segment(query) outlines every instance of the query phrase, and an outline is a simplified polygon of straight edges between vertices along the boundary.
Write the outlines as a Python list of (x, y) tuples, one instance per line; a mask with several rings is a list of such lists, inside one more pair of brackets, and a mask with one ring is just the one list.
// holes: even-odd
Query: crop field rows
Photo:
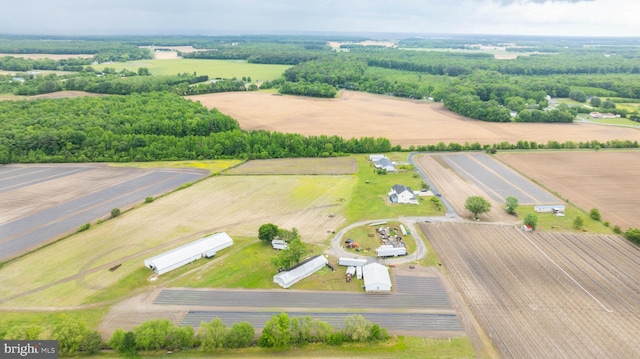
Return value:
[(20, 166), (11, 165), (0, 167), (0, 200), (3, 204), (3, 210), (0, 214), (0, 259), (6, 259), (19, 254), (33, 247), (44, 244), (78, 228), (82, 224), (91, 222), (108, 215), (113, 208), (125, 208), (143, 200), (148, 196), (156, 196), (178, 187), (182, 184), (204, 177), (205, 172), (190, 170), (142, 170), (93, 166), (54, 166), (50, 165)]
[(640, 340), (636, 337), (640, 327), (640, 285), (637, 279), (640, 275), (640, 252), (619, 236), (563, 233), (540, 233), (526, 234), (512, 227), (491, 225), (438, 223), (420, 225), (442, 259), (454, 282), (501, 355), (512, 358), (531, 357), (583, 358), (590, 357), (625, 358), (640, 357)]
[(513, 196), (517, 198), (520, 204), (526, 205), (555, 203), (559, 201), (558, 199), (546, 191), (504, 165), (485, 154), (479, 153), (472, 154), (457, 154), (437, 155), (442, 159), (460, 174), (481, 188), (490, 196), (499, 203), (504, 203), (506, 197)]

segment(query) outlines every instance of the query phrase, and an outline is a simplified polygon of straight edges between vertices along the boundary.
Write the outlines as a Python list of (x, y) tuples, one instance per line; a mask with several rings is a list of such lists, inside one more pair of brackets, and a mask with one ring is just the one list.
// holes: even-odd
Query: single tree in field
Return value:
[(601, 219), (601, 215), (598, 209), (597, 208), (593, 208), (592, 210), (591, 208), (590, 214), (589, 214), (592, 219), (598, 221), (602, 220)]
[(530, 213), (525, 216), (523, 221), (524, 225), (529, 226), (533, 229), (536, 229), (538, 219), (536, 215)]
[(260, 226), (258, 234), (258, 238), (263, 241), (270, 241), (272, 240), (278, 235), (279, 229), (276, 225), (271, 223), (267, 223)]
[(506, 203), (505, 207), (507, 212), (510, 214), (514, 214), (519, 204), (517, 198), (512, 196), (510, 196), (506, 198)]
[(120, 209), (118, 208), (113, 208), (111, 211), (111, 218), (113, 218), (118, 217), (121, 213)]
[(576, 229), (581, 229), (584, 224), (584, 220), (579, 216), (577, 216), (574, 220), (573, 224)]
[(590, 100), (590, 105), (593, 107), (600, 107), (602, 103), (602, 100), (598, 97), (592, 97)]
[(491, 204), (487, 200), (480, 196), (471, 196), (467, 198), (465, 204), (465, 208), (471, 212), (474, 216), (474, 219), (478, 219), (478, 215), (484, 213), (488, 212), (491, 208)]

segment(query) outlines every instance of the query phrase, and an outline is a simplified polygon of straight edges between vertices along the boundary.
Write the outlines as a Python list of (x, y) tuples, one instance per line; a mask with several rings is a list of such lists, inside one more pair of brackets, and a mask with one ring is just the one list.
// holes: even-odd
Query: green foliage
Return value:
[(619, 234), (623, 233), (622, 232), (621, 227), (618, 225), (614, 225), (613, 229), (614, 233)]
[(38, 325), (23, 325), (9, 328), (7, 332), (1, 338), (5, 340), (37, 340), (42, 332), (42, 327)]
[(538, 219), (537, 215), (530, 213), (526, 215), (525, 216), (523, 220), (523, 224), (529, 226), (533, 229), (536, 229), (537, 227)]
[(224, 346), (227, 348), (242, 348), (249, 347), (253, 341), (255, 336), (255, 331), (253, 327), (250, 323), (246, 322), (239, 322), (233, 324), (226, 336)]
[(593, 107), (600, 107), (602, 103), (602, 100), (598, 97), (592, 97), (589, 101), (590, 105)]
[(337, 94), (337, 89), (331, 85), (319, 83), (295, 82), (284, 82), (280, 87), (278, 91), (282, 94), (286, 94), (306, 96), (314, 97), (329, 98), (334, 98)]
[(576, 216), (573, 223), (574, 228), (579, 229), (580, 229), (583, 227), (584, 223), (584, 221), (582, 217), (580, 216)]
[(581, 102), (586, 102), (587, 100), (587, 96), (584, 92), (580, 91), (571, 91), (569, 94), (569, 98), (573, 99), (574, 101)]
[(113, 208), (110, 213), (112, 219), (113, 218), (118, 217), (121, 213), (120, 209), (118, 208)]
[(154, 201), (154, 197), (148, 196), (147, 198), (146, 196), (144, 203), (152, 203)]
[(466, 199), (465, 204), (465, 208), (473, 214), (475, 219), (477, 219), (479, 214), (488, 212), (491, 208), (491, 204), (487, 200), (480, 196), (471, 196)]
[(292, 341), (291, 328), (291, 322), (288, 315), (285, 313), (281, 313), (273, 316), (270, 320), (266, 322), (261, 335), (258, 340), (259, 347), (282, 349), (288, 348)]
[(308, 252), (305, 244), (301, 240), (299, 236), (288, 240), (288, 248), (279, 251), (275, 257), (272, 257), (272, 261), (273, 265), (277, 268), (283, 268), (286, 270), (299, 263), (304, 257)]
[(260, 225), (258, 233), (258, 237), (261, 241), (265, 241), (269, 242), (271, 241), (278, 235), (279, 229), (277, 225), (270, 223)]
[(91, 223), (86, 223), (82, 225), (78, 228), (78, 232), (82, 232), (87, 230), (90, 229), (91, 225)]
[(92, 331), (85, 334), (81, 340), (79, 350), (86, 354), (95, 354), (99, 352), (104, 344), (101, 336), (97, 331)]
[(433, 196), (430, 198), (430, 202), (433, 204), (437, 211), (441, 211), (443, 207), (443, 205), (441, 201), (438, 197)]
[(346, 317), (345, 320), (345, 327), (344, 332), (346, 337), (355, 342), (362, 342), (366, 341), (370, 338), (371, 334), (372, 323), (367, 320), (359, 314), (354, 314)]
[(200, 341), (200, 346), (202, 350), (207, 351), (211, 351), (220, 348), (224, 347), (226, 341), (228, 336), (229, 330), (220, 318), (214, 318), (211, 322), (207, 323), (203, 321), (200, 325), (197, 336)]
[(89, 334), (89, 331), (86, 325), (82, 322), (74, 320), (70, 318), (65, 318), (55, 326), (51, 335), (53, 339), (58, 340), (59, 350), (60, 354), (65, 355), (72, 355), (78, 352), (80, 349), (81, 344), (85, 335)]
[(598, 209), (597, 208), (593, 208), (589, 213), (589, 215), (592, 219), (596, 221), (600, 221), (601, 219), (601, 215)]
[(139, 326), (134, 328), (133, 331), (135, 338), (136, 348), (140, 350), (156, 350), (163, 349), (168, 347), (168, 342), (167, 340), (169, 336), (173, 331), (174, 327), (173, 323), (166, 319), (158, 319), (156, 320), (151, 320), (144, 322)]
[(640, 245), (640, 228), (629, 228), (624, 232), (623, 236), (628, 240), (636, 244)]
[(512, 196), (510, 196), (506, 198), (506, 202), (505, 207), (506, 211), (510, 214), (514, 214), (519, 204), (517, 198)]

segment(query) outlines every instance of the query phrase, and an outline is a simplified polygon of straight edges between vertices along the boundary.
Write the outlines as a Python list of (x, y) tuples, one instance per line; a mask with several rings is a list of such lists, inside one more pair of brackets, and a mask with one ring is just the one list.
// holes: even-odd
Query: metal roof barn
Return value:
[(323, 255), (318, 255), (305, 261), (304, 261), (287, 271), (280, 272), (273, 277), (273, 281), (284, 288), (288, 288), (294, 284), (321, 269), (329, 262)]
[(390, 292), (392, 286), (389, 273), (387, 267), (378, 263), (372, 263), (363, 267), (364, 287), (366, 292)]
[(227, 234), (223, 232), (217, 233), (185, 245), (163, 253), (157, 256), (144, 260), (145, 266), (153, 270), (159, 275), (163, 274), (170, 271), (192, 262), (203, 257), (209, 258), (214, 256), (220, 250), (228, 247), (233, 244), (232, 238)]
[(342, 257), (338, 259), (338, 264), (342, 266), (352, 266), (359, 267), (363, 266), (367, 264), (367, 259), (351, 258)]

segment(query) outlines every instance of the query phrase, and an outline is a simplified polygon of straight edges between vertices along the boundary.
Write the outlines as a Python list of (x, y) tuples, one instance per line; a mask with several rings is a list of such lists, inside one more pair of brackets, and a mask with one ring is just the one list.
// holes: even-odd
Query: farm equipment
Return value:
[(355, 249), (359, 249), (360, 248), (358, 243), (356, 242), (352, 242), (347, 244), (347, 248)]
[(347, 268), (346, 275), (346, 282), (350, 282), (352, 278), (356, 273), (356, 267), (352, 266), (351, 266)]

